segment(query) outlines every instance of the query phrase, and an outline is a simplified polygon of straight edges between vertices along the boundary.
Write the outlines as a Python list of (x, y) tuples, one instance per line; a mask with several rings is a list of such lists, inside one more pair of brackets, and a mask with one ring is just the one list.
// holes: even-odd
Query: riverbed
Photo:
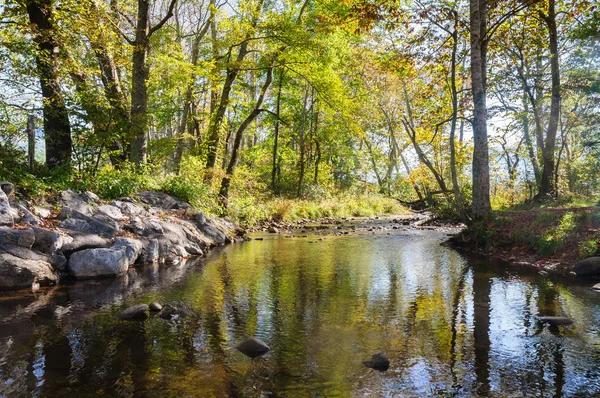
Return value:
[[(67, 284), (34, 292), (0, 292), (0, 396), (239, 396), (343, 396), (592, 396), (600, 394), (600, 294), (589, 289), (592, 283), (554, 280), (530, 270), (520, 270), (491, 260), (467, 258), (442, 244), (449, 231), (408, 228), (357, 229), (345, 234), (303, 232), (275, 234), (254, 233), (249, 241), (216, 250), (211, 255), (179, 264), (149, 266), (131, 270), (125, 278)], [(128, 306), (155, 301), (164, 303), (182, 302), (194, 309), (191, 315), (168, 321), (153, 315), (144, 322), (121, 321), (115, 315)], [(248, 337), (256, 337), (270, 345), (270, 352), (252, 360), (233, 348)], [(384, 352), (391, 362), (385, 373), (362, 365), (376, 352)], [(552, 328), (537, 321), (540, 315), (570, 316), (576, 324)]]

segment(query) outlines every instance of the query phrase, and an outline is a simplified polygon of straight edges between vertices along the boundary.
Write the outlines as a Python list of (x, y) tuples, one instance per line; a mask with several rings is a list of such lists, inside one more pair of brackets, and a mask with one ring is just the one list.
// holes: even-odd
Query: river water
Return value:
[[(384, 234), (286, 238), (280, 235), (264, 235), (264, 239), (240, 243), (215, 251), (208, 257), (179, 265), (144, 267), (121, 279), (65, 285), (34, 293), (0, 292), (0, 396), (209, 396), (291, 397), (318, 396), (597, 396), (600, 392), (600, 294), (589, 290), (590, 283), (555, 282), (532, 271), (517, 270), (485, 260), (471, 260), (440, 244), (446, 234), (434, 231), (407, 230)], [(153, 302), (184, 302), (194, 309), (193, 315), (168, 322), (153, 315), (144, 322), (119, 321), (116, 314), (128, 305)], [(265, 356), (251, 360), (233, 348), (248, 337), (258, 337), (272, 348)], [(576, 321), (569, 327), (548, 327), (537, 322), (537, 315), (567, 315)], [(361, 364), (377, 352), (384, 352), (392, 363), (386, 373), (370, 369)]]

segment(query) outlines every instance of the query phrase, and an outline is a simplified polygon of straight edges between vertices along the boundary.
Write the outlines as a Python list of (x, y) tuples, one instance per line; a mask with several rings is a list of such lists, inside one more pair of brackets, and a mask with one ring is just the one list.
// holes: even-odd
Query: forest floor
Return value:
[(600, 207), (535, 208), (519, 211), (509, 211), (497, 212), (492, 220), (487, 223), (474, 225), (451, 239), (451, 244), (469, 252), (487, 255), (519, 265), (534, 267), (544, 271), (566, 275), (571, 273), (575, 264), (580, 260), (598, 254), (600, 237)]

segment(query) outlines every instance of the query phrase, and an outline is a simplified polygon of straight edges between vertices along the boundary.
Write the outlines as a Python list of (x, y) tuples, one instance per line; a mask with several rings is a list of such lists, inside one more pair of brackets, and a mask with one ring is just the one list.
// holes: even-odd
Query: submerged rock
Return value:
[(124, 310), (117, 315), (119, 319), (126, 320), (144, 320), (148, 318), (149, 314), (149, 306), (145, 304), (139, 304), (130, 307)]
[(591, 289), (597, 292), (600, 292), (600, 283), (599, 283), (595, 284), (595, 285), (591, 287)]
[(600, 275), (600, 257), (590, 257), (576, 263), (574, 270), (577, 275), (585, 277), (588, 276), (596, 276)]
[(187, 304), (179, 302), (175, 302), (171, 304), (166, 304), (163, 309), (163, 310), (159, 316), (162, 319), (171, 320), (180, 318), (184, 318), (193, 314), (193, 310)]
[(566, 317), (554, 316), (541, 316), (538, 318), (542, 323), (547, 323), (553, 326), (561, 325), (566, 326), (574, 324), (574, 321), (571, 319)]
[(374, 369), (380, 371), (387, 371), (389, 367), (390, 363), (386, 355), (380, 352), (381, 353), (376, 353), (372, 355), (371, 361), (364, 361), (363, 363), (366, 367)]
[(157, 312), (158, 312), (162, 311), (163, 307), (162, 305), (157, 302), (153, 302), (149, 304), (149, 307), (150, 311)]
[(114, 277), (126, 273), (129, 265), (126, 250), (122, 248), (109, 248), (111, 249), (100, 248), (83, 250), (72, 254), (68, 262), (68, 270), (76, 279), (85, 279), (101, 277)]
[(271, 349), (268, 345), (259, 339), (254, 338), (250, 338), (239, 344), (235, 348), (247, 356), (253, 358), (261, 356), (267, 353)]

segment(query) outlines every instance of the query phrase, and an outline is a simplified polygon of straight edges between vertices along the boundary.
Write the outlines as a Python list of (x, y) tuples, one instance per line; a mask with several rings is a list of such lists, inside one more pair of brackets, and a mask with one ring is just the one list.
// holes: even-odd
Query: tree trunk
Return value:
[(33, 115), (29, 115), (27, 121), (27, 126), (28, 148), (28, 160), (29, 172), (33, 174), (35, 171), (35, 118)]
[(261, 107), (268, 89), (272, 82), (273, 73), (273, 69), (269, 68), (263, 85), (259, 97), (253, 110), (244, 120), (238, 128), (235, 135), (231, 156), (226, 171), (226, 176), (222, 179), (219, 195), (223, 207), (227, 207), (228, 196), (231, 179), (235, 170), (244, 132), (247, 128), (256, 118), (262, 111)]
[(536, 200), (543, 200), (546, 195), (555, 193), (555, 185), (553, 180), (555, 164), (554, 153), (560, 113), (560, 103), (561, 99), (560, 86), (559, 53), (558, 55), (558, 35), (556, 22), (555, 5), (555, 0), (549, 0), (548, 5), (548, 15), (543, 15), (543, 18), (548, 28), (549, 36), (550, 63), (551, 71), (551, 82), (552, 90), (549, 121), (545, 141), (543, 148), (543, 169), (539, 192), (536, 196)]
[(148, 102), (147, 82), (149, 75), (149, 69), (147, 65), (149, 24), (149, 0), (138, 0), (138, 5), (136, 35), (133, 47), (132, 68), (131, 121), (131, 161), (137, 165), (145, 164), (147, 160), (148, 118), (147, 114)]
[(272, 160), (271, 183), (271, 188), (274, 193), (277, 193), (276, 177), (277, 169), (278, 145), (279, 140), (280, 124), (280, 112), (281, 94), (284, 76), (285, 74), (283, 68), (280, 73), (277, 96), (276, 101), (276, 114), (277, 120), (275, 121), (274, 132), (274, 139)]
[(473, 114), (473, 127), (474, 145), (472, 166), (473, 178), (473, 218), (476, 220), (488, 218), (491, 214), (490, 194), (489, 161), (487, 128), (486, 83), (486, 51), (487, 47), (485, 39), (487, 11), (487, 2), (483, 0), (470, 0), (470, 30), (471, 52), (471, 69), (472, 91), (474, 105)]
[(464, 222), (467, 222), (467, 216), (463, 204), (462, 197), (458, 183), (458, 178), (456, 166), (456, 158), (455, 137), (458, 115), (458, 96), (456, 84), (456, 60), (458, 44), (458, 15), (456, 11), (454, 11), (455, 24), (452, 36), (453, 42), (451, 62), (451, 77), (450, 81), (452, 100), (452, 113), (451, 128), (449, 140), (450, 150), (450, 160), (451, 174), (455, 199), (460, 219)]
[[(219, 103), (212, 115), (207, 134), (207, 158), (206, 169), (213, 169), (216, 164), (220, 138), (220, 128), (226, 111), (229, 104), (232, 87), (240, 71), (240, 65), (248, 53), (249, 40), (258, 22), (260, 12), (261, 12), (264, 0), (260, 0), (257, 5), (256, 14), (253, 19), (251, 27), (247, 33), (244, 41), (240, 46), (239, 51), (234, 63), (234, 67), (228, 66), (227, 72)], [(210, 178), (210, 172), (207, 176)]]
[(37, 47), (36, 62), (43, 98), (43, 121), (46, 149), (46, 163), (51, 168), (70, 165), (72, 154), (72, 147), (71, 128), (67, 109), (61, 92), (58, 61), (59, 53), (59, 47), (53, 32), (53, 8), (51, 0), (28, 0), (26, 6), (34, 37)]

